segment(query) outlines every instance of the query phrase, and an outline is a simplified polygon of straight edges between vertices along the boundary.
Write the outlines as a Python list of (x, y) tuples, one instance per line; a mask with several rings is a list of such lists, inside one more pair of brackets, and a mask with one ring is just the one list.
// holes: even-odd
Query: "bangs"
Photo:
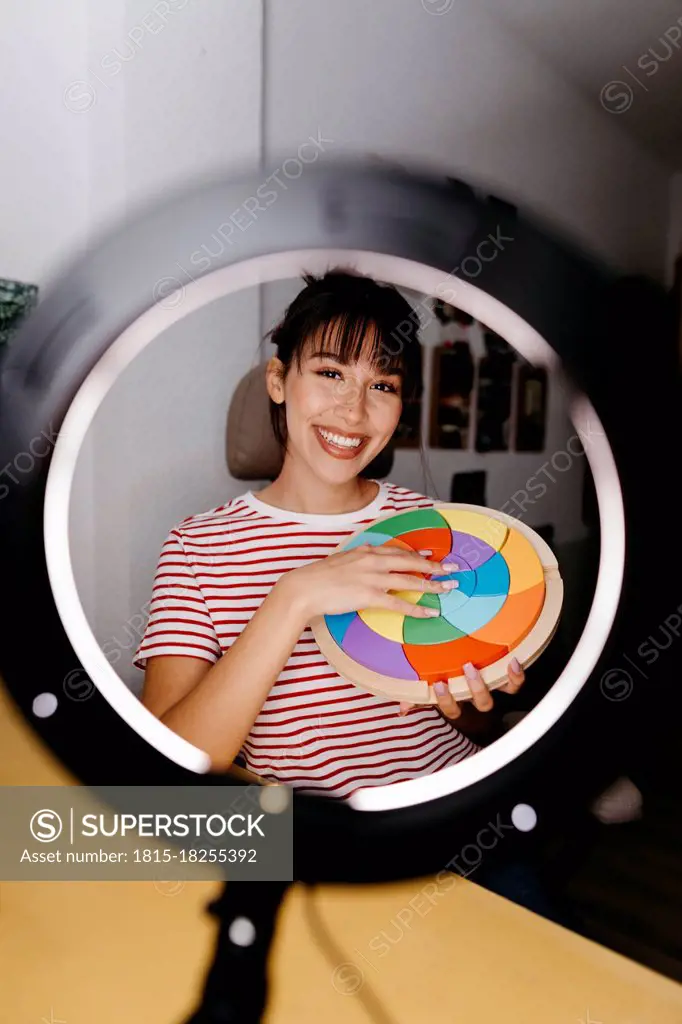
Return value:
[(296, 356), (299, 370), (303, 356), (310, 358), (315, 355), (331, 355), (345, 366), (365, 358), (376, 372), (387, 374), (397, 374), (405, 380), (406, 376), (405, 343), (394, 331), (389, 331), (370, 316), (355, 312), (339, 314), (332, 319), (319, 324), (310, 332), (304, 345), (297, 351)]

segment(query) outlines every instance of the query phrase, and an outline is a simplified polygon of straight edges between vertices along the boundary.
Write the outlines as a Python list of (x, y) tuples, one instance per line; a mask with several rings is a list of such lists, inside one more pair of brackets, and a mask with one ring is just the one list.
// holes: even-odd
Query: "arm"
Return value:
[(273, 588), (229, 650), (214, 665), (194, 657), (163, 655), (150, 658), (146, 667), (142, 703), (173, 731), (206, 752), (211, 759), (214, 770), (227, 770), (240, 750), (272, 687), (288, 660), (305, 626), (305, 616), (299, 603), (284, 584), (284, 578)]
[(178, 538), (172, 532), (165, 545), (155, 581), (155, 599), (146, 638), (137, 656), (147, 658), (142, 703), (168, 727), (207, 753), (216, 769), (228, 768), (244, 743), (268, 695), (312, 614), (339, 614), (361, 607), (387, 608), (422, 619), (438, 614), (434, 609), (411, 603), (392, 591), (418, 588), (433, 593), (445, 591), (453, 584), (414, 576), (412, 572), (448, 575), (453, 567), (430, 561), (411, 551), (365, 546), (334, 554), (290, 571), (280, 578), (224, 656), (220, 654), (220, 645), (207, 608)]

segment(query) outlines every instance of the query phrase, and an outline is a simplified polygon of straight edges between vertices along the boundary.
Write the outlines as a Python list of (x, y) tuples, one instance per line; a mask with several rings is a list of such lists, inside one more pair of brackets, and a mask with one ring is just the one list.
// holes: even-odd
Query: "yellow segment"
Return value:
[(509, 596), (529, 589), (544, 581), (544, 573), (541, 561), (535, 549), (528, 539), (518, 531), (511, 529), (501, 552), (507, 564), (510, 573)]
[(404, 600), (416, 605), (424, 594), (424, 591), (409, 590), (411, 591), (400, 590), (402, 591), (390, 591), (390, 593)]
[(451, 529), (469, 534), (484, 541), (497, 551), (502, 547), (508, 532), (508, 528), (503, 522), (490, 516), (465, 510), (454, 509), (450, 510), (438, 507), (437, 511), (447, 522)]
[(385, 609), (365, 609), (358, 611), (358, 615), (365, 624), (378, 634), (385, 638), (399, 643), (403, 643), (403, 628), (404, 616), (402, 612)]

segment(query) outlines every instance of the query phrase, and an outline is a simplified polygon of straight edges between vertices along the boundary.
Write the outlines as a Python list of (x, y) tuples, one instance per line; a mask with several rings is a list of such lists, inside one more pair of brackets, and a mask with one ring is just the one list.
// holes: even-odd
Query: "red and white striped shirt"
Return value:
[[(388, 482), (382, 482), (375, 501), (357, 511), (343, 514), (297, 514), (266, 504), (249, 491), (212, 510), (185, 519), (170, 531), (162, 549), (154, 582), (148, 625), (132, 662), (142, 670), (150, 656), (181, 655), (201, 658), (213, 664), (227, 652), (278, 579), (286, 572), (328, 555), (363, 524), (368, 525), (380, 515), (409, 508), (433, 506), (433, 499)], [(319, 649), (310, 628), (306, 627), (270, 692), (240, 752), (248, 769), (262, 776), (311, 792), (346, 798), (360, 787), (393, 783), (424, 775), (462, 760), (480, 749), (445, 720), (434, 706), (419, 706), (399, 718), (397, 702), (367, 692), (337, 674)]]

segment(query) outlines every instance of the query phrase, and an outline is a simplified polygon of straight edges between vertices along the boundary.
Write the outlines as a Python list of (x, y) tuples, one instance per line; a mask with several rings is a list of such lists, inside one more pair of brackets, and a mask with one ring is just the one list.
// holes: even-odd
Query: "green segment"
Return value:
[[(404, 620), (403, 631), (404, 643), (421, 645), (428, 644), (436, 644), (450, 641), (467, 636), (464, 632), (451, 624), (444, 618), (423, 619), (406, 616)], [(438, 595), (426, 594), (419, 600), (418, 604), (439, 608)]]
[(438, 512), (430, 508), (426, 508), (396, 514), (393, 518), (379, 522), (367, 528), (365, 532), (376, 532), (395, 537), (406, 532), (430, 528), (445, 528), (450, 530), (448, 523)]

